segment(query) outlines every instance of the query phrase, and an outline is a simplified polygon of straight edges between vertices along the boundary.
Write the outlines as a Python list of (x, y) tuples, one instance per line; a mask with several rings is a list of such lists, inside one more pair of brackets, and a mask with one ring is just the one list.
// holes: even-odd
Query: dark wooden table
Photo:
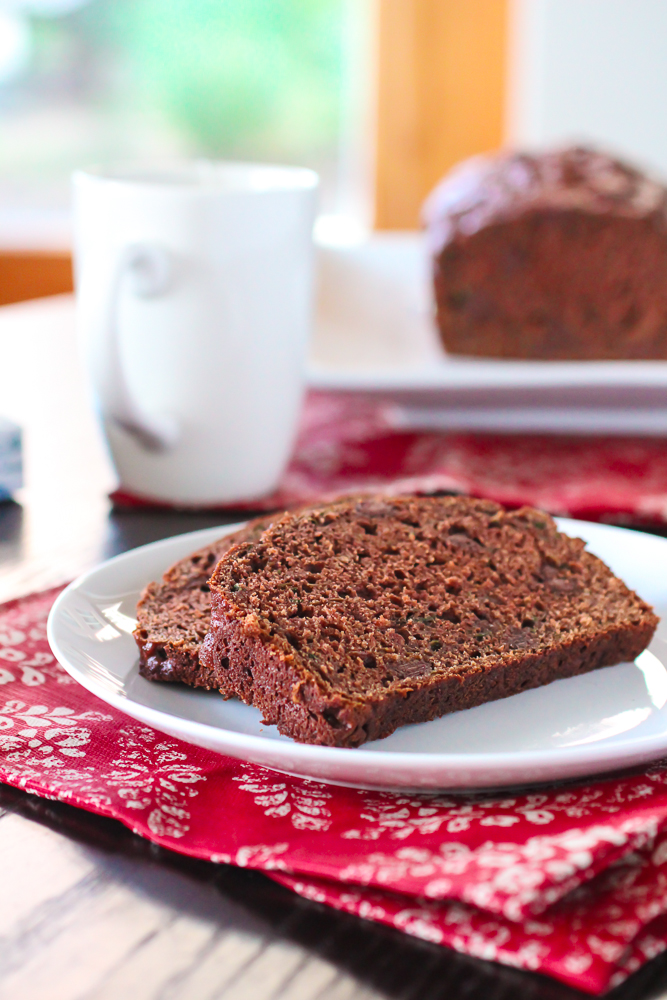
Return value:
[[(343, 1000), (384, 998), (416, 1000), (572, 1000), (583, 995), (544, 978), (475, 960), (298, 898), (258, 873), (190, 860), (150, 844), (116, 823), (0, 785), (0, 1000), (286, 1000)], [(26, 486), (15, 502), (0, 504), (0, 600), (60, 583), (106, 557), (145, 542), (225, 522), (219, 515), (111, 510), (106, 496), (114, 478), (90, 413), (76, 359), (71, 307), (68, 300), (56, 300), (0, 309), (0, 412), (21, 420), (26, 434)], [(655, 960), (612, 995), (617, 1000), (667, 997), (667, 958)]]

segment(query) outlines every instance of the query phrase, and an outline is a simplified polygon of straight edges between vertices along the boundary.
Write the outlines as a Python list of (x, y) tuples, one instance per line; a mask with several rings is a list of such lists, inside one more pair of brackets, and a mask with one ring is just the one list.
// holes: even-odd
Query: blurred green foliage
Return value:
[(97, 88), (105, 102), (125, 103), (160, 114), (188, 136), (194, 150), (203, 154), (311, 160), (334, 150), (339, 135), (343, 41), (343, 0), (93, 0), (88, 6), (50, 23), (35, 24), (43, 66), (58, 60), (58, 51), (69, 60), (75, 50), (88, 53), (88, 86), (94, 90), (95, 77), (104, 78)]

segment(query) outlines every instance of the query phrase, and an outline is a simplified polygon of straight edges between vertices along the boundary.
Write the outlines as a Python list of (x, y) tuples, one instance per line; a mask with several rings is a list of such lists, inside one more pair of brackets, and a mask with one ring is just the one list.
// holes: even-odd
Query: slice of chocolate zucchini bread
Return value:
[(338, 501), (317, 509), (286, 514), (256, 540), (236, 545), (218, 564), (211, 579), (211, 627), (199, 653), (207, 678), (225, 694), (258, 706), (266, 721), (297, 741), (345, 747), (384, 737), (403, 724), (420, 722), (637, 656), (649, 643), (658, 621), (654, 612), (577, 539), (560, 533), (550, 515), (526, 507), (512, 513), (492, 502), (464, 497), (359, 498)]
[(134, 634), (140, 653), (140, 673), (148, 679), (174, 682), (178, 681), (197, 687), (214, 688), (218, 686), (210, 674), (199, 662), (199, 647), (209, 627), (210, 613), (210, 598), (208, 580), (219, 559), (238, 542), (255, 540), (280, 514), (253, 520), (238, 531), (228, 534), (179, 561), (165, 572), (161, 581), (149, 583), (143, 592), (137, 607), (137, 625)]

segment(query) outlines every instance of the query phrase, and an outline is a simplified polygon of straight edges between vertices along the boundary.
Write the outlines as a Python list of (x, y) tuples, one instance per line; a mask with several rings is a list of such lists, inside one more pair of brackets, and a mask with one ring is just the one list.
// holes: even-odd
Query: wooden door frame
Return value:
[(455, 163), (471, 155), (500, 147), (504, 133), (510, 0), (375, 0), (377, 43), (377, 70), (374, 184), (374, 225), (381, 229), (417, 228), (422, 201), (438, 180)]

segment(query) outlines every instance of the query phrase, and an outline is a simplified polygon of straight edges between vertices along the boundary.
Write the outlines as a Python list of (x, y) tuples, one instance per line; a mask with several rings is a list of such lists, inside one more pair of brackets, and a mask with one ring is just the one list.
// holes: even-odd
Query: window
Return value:
[(0, 204), (44, 209), (68, 204), (70, 171), (77, 166), (114, 161), (186, 156), (232, 157), (298, 163), (314, 167), (322, 175), (324, 208), (332, 208), (336, 199), (345, 69), (346, 0), (17, 0), (0, 13)]

